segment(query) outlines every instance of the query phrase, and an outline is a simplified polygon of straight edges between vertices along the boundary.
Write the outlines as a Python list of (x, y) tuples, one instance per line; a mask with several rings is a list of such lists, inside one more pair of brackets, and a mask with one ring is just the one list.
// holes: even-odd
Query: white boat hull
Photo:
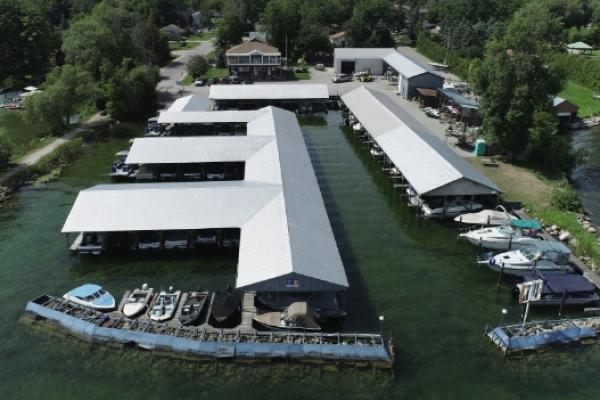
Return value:
[(148, 304), (140, 303), (128, 303), (130, 304), (125, 304), (123, 307), (123, 314), (127, 317), (131, 317), (129, 318), (136, 316), (140, 314), (146, 309), (147, 305)]
[(519, 237), (511, 239), (504, 237), (479, 237), (467, 234), (461, 234), (460, 236), (465, 238), (472, 244), (476, 246), (482, 245), (484, 248), (496, 250), (512, 250), (521, 248), (525, 246), (534, 245), (542, 240), (531, 237)]
[(532, 275), (537, 272), (547, 276), (554, 275), (564, 275), (572, 272), (572, 269), (568, 266), (560, 266), (556, 265), (552, 266), (546, 265), (541, 265), (536, 267), (523, 265), (504, 264), (504, 266), (493, 263), (484, 262), (491, 270), (505, 274), (522, 277)]

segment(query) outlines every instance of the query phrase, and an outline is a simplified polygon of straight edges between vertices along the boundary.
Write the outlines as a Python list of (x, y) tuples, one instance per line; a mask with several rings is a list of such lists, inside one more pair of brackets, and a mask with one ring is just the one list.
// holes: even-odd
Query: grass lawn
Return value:
[(31, 151), (41, 147), (53, 140), (54, 138), (46, 132), (46, 127), (40, 123), (32, 124), (26, 123), (22, 117), (24, 111), (6, 110), (0, 110), (0, 130), (4, 131), (7, 136), (15, 146), (15, 150), (11, 158), (11, 162), (18, 162), (23, 156)]
[(295, 78), (298, 80), (310, 80), (310, 73), (308, 72), (294, 72)]
[(180, 41), (181, 42), (174, 41), (170, 41), (169, 44), (169, 49), (173, 51), (174, 50), (186, 50), (191, 49), (199, 45), (200, 44), (196, 42)]
[(182, 81), (182, 85), (186, 86), (192, 84), (194, 81), (193, 75), (187, 74), (186, 75)]
[(208, 69), (208, 71), (202, 76), (204, 79), (215, 78), (228, 77), (229, 75), (229, 69), (227, 68), (220, 68), (212, 67)]
[(559, 210), (551, 204), (551, 198), (554, 190), (560, 190), (568, 184), (565, 178), (551, 179), (540, 174), (526, 167), (504, 163), (498, 160), (498, 167), (486, 167), (481, 164), (481, 158), (474, 157), (466, 159), (470, 164), (495, 182), (503, 191), (502, 197), (506, 200), (522, 202), (528, 214), (534, 218), (542, 220), (547, 224), (555, 224), (561, 228), (568, 230), (579, 242), (573, 252), (579, 256), (589, 256), (593, 257), (596, 268), (600, 267), (600, 247), (597, 242), (595, 236), (586, 231), (578, 222), (574, 213)]
[(568, 80), (564, 90), (559, 93), (558, 96), (562, 97), (577, 105), (580, 108), (578, 113), (579, 117), (585, 118), (591, 115), (600, 115), (600, 101), (593, 98), (594, 94), (592, 90)]
[(187, 40), (194, 41), (208, 41), (216, 37), (218, 31), (214, 30), (208, 32), (204, 32), (199, 35), (193, 35), (188, 37)]

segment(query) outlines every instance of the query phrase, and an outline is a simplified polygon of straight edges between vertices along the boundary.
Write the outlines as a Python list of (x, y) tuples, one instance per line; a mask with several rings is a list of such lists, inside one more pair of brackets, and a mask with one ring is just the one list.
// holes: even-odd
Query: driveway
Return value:
[(159, 102), (168, 105), (175, 100), (183, 89), (181, 85), (181, 80), (186, 76), (186, 65), (190, 57), (197, 55), (206, 55), (211, 52), (214, 48), (212, 41), (199, 42), (196, 47), (186, 50), (171, 51), (176, 58), (167, 65), (160, 69), (160, 80), (156, 87)]

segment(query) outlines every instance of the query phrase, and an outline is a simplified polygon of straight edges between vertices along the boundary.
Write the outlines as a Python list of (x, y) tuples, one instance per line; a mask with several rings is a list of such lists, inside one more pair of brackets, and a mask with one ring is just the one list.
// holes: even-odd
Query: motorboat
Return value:
[(123, 150), (115, 153), (115, 161), (111, 167), (111, 171), (109, 174), (110, 177), (117, 178), (123, 178), (128, 177), (136, 170), (136, 166), (125, 162), (129, 153), (129, 150)]
[(375, 157), (381, 157), (385, 154), (384, 153), (381, 149), (375, 148), (371, 148), (370, 150), (370, 154)]
[(82, 232), (80, 236), (77, 240), (79, 243), (76, 244), (76, 248), (78, 253), (83, 254), (92, 254), (96, 255), (101, 254), (105, 247), (105, 237), (104, 233), (90, 232)]
[(184, 325), (192, 325), (198, 322), (201, 316), (207, 300), (209, 293), (210, 292), (205, 291), (201, 292), (190, 292), (188, 295), (186, 300), (181, 309), (180, 322)]
[(207, 171), (206, 174), (206, 179), (209, 180), (224, 180), (225, 178), (225, 172), (221, 171)]
[(315, 318), (317, 322), (326, 324), (335, 321), (343, 321), (346, 317), (345, 302), (343, 293), (329, 292), (259, 292), (256, 297), (256, 301), (257, 307), (271, 310), (284, 311), (291, 304), (297, 302), (306, 302), (312, 311), (316, 314)]
[(459, 215), (454, 218), (455, 221), (463, 224), (485, 226), (498, 226), (503, 225), (515, 219), (519, 218), (512, 214), (510, 214), (503, 206), (499, 205), (492, 210), (487, 209), (474, 213), (468, 213)]
[(189, 237), (188, 233), (185, 231), (164, 231), (164, 249), (184, 249), (188, 247)]
[(222, 245), (222, 246), (226, 248), (229, 247), (239, 247), (240, 240), (240, 236), (239, 232), (236, 232), (236, 230), (226, 230), (223, 232)]
[(213, 230), (203, 230), (201, 231), (197, 231), (195, 237), (196, 244), (204, 246), (217, 244), (217, 236), (215, 231)]
[[(524, 277), (524, 282), (529, 282), (542, 279), (543, 283), (540, 299), (529, 302), (535, 306), (571, 306), (580, 307), (599, 304), (600, 297), (596, 291), (596, 287), (586, 278), (580, 275), (574, 274), (555, 276), (548, 276), (545, 274), (540, 273)], [(520, 286), (515, 286), (515, 293), (520, 295)]]
[(285, 311), (264, 311), (258, 310), (254, 316), (253, 320), (259, 325), (268, 329), (285, 330), (318, 331), (322, 329), (316, 321), (316, 316), (313, 310), (308, 306), (307, 302), (293, 302)]
[(84, 306), (103, 311), (109, 311), (115, 309), (115, 301), (114, 297), (100, 286), (95, 284), (85, 284), (70, 291), (63, 295), (63, 298), (74, 303)]
[(241, 300), (242, 298), (241, 293), (236, 291), (237, 292), (232, 292), (222, 293), (218, 292), (214, 295), (211, 312), (212, 318), (218, 323), (225, 323), (233, 318), (241, 312)]
[(150, 319), (157, 321), (165, 321), (171, 319), (174, 315), (178, 305), (181, 295), (181, 290), (174, 291), (171, 286), (168, 291), (162, 291), (157, 295), (154, 303), (149, 311), (149, 315)]
[(498, 227), (490, 227), (472, 230), (459, 235), (459, 237), (466, 238), (471, 244), (497, 250), (506, 250), (517, 249), (529, 245), (535, 245), (539, 243), (543, 240), (539, 233), (543, 227), (537, 221), (525, 219), (517, 219)]
[(361, 132), (362, 130), (362, 125), (359, 123), (354, 123), (356, 124), (352, 125), (352, 130), (355, 132)]
[(141, 231), (137, 233), (138, 241), (138, 250), (144, 250), (159, 249), (161, 244), (160, 243), (160, 239), (158, 233), (151, 231)]
[(464, 213), (467, 211), (475, 211), (480, 210), (484, 207), (477, 202), (461, 199), (455, 199), (455, 200), (444, 203), (440, 201), (429, 201), (422, 204), (421, 209), (425, 217), (434, 218), (451, 218)]
[(160, 169), (158, 173), (158, 178), (161, 180), (173, 180), (177, 179), (178, 173), (177, 169), (177, 165), (164, 164), (166, 165), (160, 165)]
[(149, 306), (152, 300), (154, 293), (154, 288), (149, 288), (147, 284), (143, 284), (141, 288), (134, 289), (132, 293), (128, 296), (123, 307), (122, 311), (125, 316), (131, 318), (135, 317), (145, 311)]
[(559, 242), (551, 241), (541, 241), (537, 244), (523, 246), (517, 250), (502, 253), (495, 255), (492, 253), (486, 253), (483, 260), (479, 263), (484, 263), (491, 269), (498, 272), (502, 271), (507, 274), (517, 276), (525, 276), (540, 273), (546, 275), (561, 275), (574, 272), (572, 268), (569, 264), (569, 257), (571, 253), (568, 247)]

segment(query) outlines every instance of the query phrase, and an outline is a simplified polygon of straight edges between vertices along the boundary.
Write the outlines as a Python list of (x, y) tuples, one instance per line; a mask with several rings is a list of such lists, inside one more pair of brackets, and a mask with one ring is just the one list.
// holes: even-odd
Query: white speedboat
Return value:
[(77, 304), (103, 311), (108, 311), (115, 308), (115, 301), (114, 297), (100, 286), (93, 284), (85, 284), (74, 289), (63, 295), (63, 298)]
[(423, 204), (421, 208), (425, 217), (434, 218), (451, 218), (464, 213), (467, 211), (475, 211), (480, 210), (484, 207), (480, 204), (472, 201), (460, 199), (457, 199), (453, 201), (449, 201), (445, 204), (436, 201), (435, 203), (429, 202)]
[(209, 245), (213, 245), (217, 244), (217, 236), (215, 231), (213, 230), (204, 230), (196, 232), (196, 244), (205, 246)]
[(151, 231), (141, 231), (137, 233), (138, 241), (138, 250), (146, 250), (159, 249), (161, 245), (160, 238), (157, 232)]
[(472, 230), (465, 233), (461, 233), (459, 236), (467, 239), (472, 245), (480, 245), (485, 248), (500, 250), (507, 250), (518, 249), (524, 246), (539, 244), (544, 239), (538, 234), (542, 227), (538, 222), (533, 220), (519, 220), (517, 219), (499, 227), (491, 227)]
[(174, 291), (171, 286), (168, 291), (161, 291), (156, 297), (155, 301), (153, 305), (149, 312), (150, 319), (157, 321), (165, 321), (171, 319), (174, 315), (178, 305), (181, 295), (181, 290)]
[(352, 125), (352, 130), (355, 132), (361, 132), (362, 130), (362, 125), (359, 123), (354, 123), (356, 124)]
[(503, 206), (500, 205), (492, 210), (483, 210), (479, 212), (473, 213), (462, 214), (454, 218), (455, 221), (463, 224), (485, 226), (496, 226), (503, 225), (513, 220), (518, 218), (507, 211)]
[(502, 253), (495, 255), (491, 253), (487, 253), (482, 261), (478, 262), (485, 264), (491, 269), (498, 272), (502, 271), (507, 274), (517, 276), (526, 276), (538, 273), (545, 275), (561, 275), (574, 272), (569, 263), (569, 258), (570, 252), (569, 248), (560, 242), (550, 241), (541, 241), (535, 245), (524, 246), (517, 250)]
[(141, 288), (136, 288), (128, 297), (123, 307), (122, 311), (125, 316), (131, 318), (136, 316), (140, 314), (145, 311), (148, 307), (153, 297), (154, 292), (153, 288), (148, 288), (148, 284), (143, 284)]
[(370, 154), (375, 157), (378, 158), (383, 156), (384, 154), (384, 153), (381, 149), (377, 148), (374, 148), (370, 149)]

